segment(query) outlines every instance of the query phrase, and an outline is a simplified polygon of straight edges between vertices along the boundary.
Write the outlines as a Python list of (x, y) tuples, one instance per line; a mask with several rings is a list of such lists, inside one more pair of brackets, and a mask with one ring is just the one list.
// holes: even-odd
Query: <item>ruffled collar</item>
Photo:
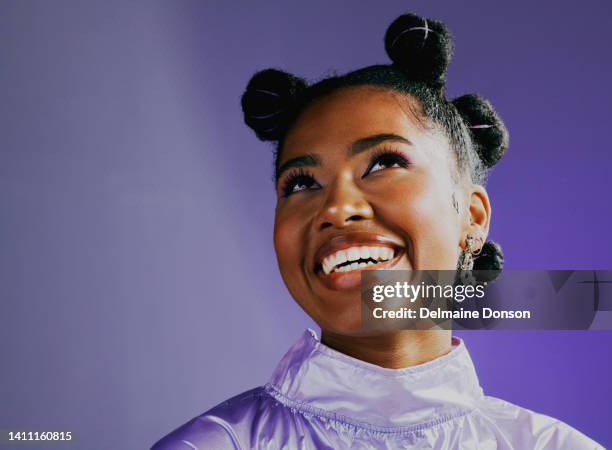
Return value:
[(314, 331), (309, 328), (292, 346), (279, 363), (266, 387), (270, 393), (283, 403), (306, 412), (325, 415), (351, 423), (387, 429), (423, 427), (449, 420), (473, 410), (476, 403), (483, 395), (472, 360), (462, 340), (453, 336), (452, 350), (447, 354), (427, 363), (402, 369), (387, 369), (345, 355), (321, 343)]

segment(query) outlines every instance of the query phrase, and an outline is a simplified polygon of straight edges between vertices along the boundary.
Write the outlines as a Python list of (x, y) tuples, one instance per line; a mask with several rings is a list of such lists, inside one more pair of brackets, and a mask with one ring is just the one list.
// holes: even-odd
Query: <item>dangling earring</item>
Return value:
[(483, 239), (479, 236), (476, 240), (482, 244), (475, 248), (475, 239), (470, 235), (466, 235), (466, 241), (465, 250), (462, 250), (461, 255), (459, 261), (459, 269), (463, 271), (469, 271), (473, 269), (474, 265), (474, 256), (478, 256), (482, 251), (483, 246), (482, 243)]

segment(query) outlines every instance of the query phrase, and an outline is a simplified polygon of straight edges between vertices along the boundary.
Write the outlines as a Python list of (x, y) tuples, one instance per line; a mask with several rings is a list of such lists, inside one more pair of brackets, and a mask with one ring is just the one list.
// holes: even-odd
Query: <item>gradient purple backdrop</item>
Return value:
[[(2, 1), (0, 11), (0, 429), (73, 431), (76, 445), (34, 447), (97, 450), (146, 448), (168, 431), (228, 397), (265, 382), (280, 356), (311, 322), (292, 301), (279, 275), (272, 243), (274, 200), (271, 152), (243, 124), (238, 101), (252, 72), (273, 65), (311, 78), (387, 61), (381, 40), (387, 25), (400, 13), (412, 11), (446, 21), (456, 39), (456, 52), (448, 77), (451, 96), (476, 90), (491, 100), (506, 121), (512, 137), (509, 152), (495, 170), (488, 187), (493, 202), (492, 237), (504, 246), (508, 268), (612, 268), (612, 214), (609, 137), (612, 68), (609, 45), (612, 40), (612, 3), (603, 1), (418, 1), (266, 2), (255, 8), (238, 1)], [(604, 445), (612, 446), (612, 332), (463, 332), (487, 393), (567, 421)]]

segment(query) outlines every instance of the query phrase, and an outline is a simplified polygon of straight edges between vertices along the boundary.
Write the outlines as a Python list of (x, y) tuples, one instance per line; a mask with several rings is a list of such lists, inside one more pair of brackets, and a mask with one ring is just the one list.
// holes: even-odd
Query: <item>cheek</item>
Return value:
[(452, 206), (452, 187), (448, 182), (444, 182), (436, 177), (423, 175), (408, 177), (404, 180), (398, 180), (385, 190), (385, 199), (382, 203), (381, 216), (387, 218), (388, 226), (396, 228), (404, 236), (411, 251), (410, 256), (416, 269), (455, 269), (458, 253), (458, 244), (460, 230), (458, 216)]
[(274, 234), (274, 244), (280, 271), (285, 279), (287, 275), (298, 272), (300, 262), (303, 258), (300, 246), (296, 245), (296, 242), (301, 242), (300, 238), (303, 234), (304, 230), (304, 224), (302, 218), (296, 213), (292, 213), (286, 210), (279, 210), (278, 207), (275, 215)]
[(304, 244), (307, 238), (307, 218), (303, 215), (304, 209), (286, 208), (282, 210), (277, 209), (275, 216), (274, 235), (274, 243), (277, 259), (280, 274), (289, 292), (296, 302), (312, 317), (317, 316), (313, 313), (312, 300), (310, 296), (307, 281), (303, 275), (303, 266), (305, 258)]

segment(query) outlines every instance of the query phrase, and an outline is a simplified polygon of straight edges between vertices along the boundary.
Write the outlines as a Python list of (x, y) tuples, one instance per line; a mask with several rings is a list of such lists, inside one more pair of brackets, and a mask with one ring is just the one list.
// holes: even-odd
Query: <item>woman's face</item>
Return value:
[(457, 182), (455, 158), (445, 137), (434, 129), (424, 129), (409, 109), (419, 109), (415, 100), (388, 90), (370, 87), (354, 87), (339, 91), (316, 101), (304, 111), (289, 131), (280, 155), (275, 218), (274, 243), (281, 274), (291, 294), (305, 311), (323, 330), (343, 334), (360, 334), (360, 271), (376, 269), (455, 269), (470, 224), (471, 194), (466, 182)]

